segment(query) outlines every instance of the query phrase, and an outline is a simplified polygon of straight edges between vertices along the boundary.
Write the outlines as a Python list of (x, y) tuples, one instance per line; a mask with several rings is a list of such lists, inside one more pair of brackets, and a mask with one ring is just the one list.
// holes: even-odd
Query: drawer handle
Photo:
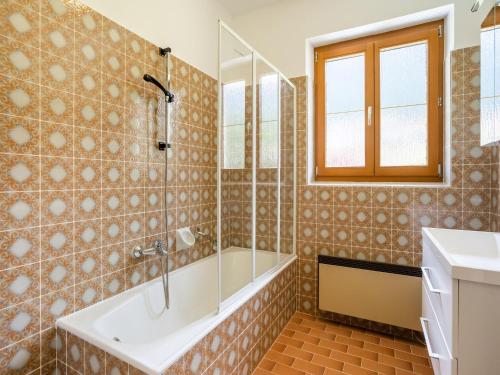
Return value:
[(431, 346), (429, 335), (427, 329), (427, 327), (429, 320), (425, 318), (421, 317), (420, 319), (423, 332), (425, 341), (427, 345), (427, 349), (428, 351), (429, 357), (434, 358), (439, 360), (442, 357), (438, 354), (433, 352)]
[(444, 292), (443, 290), (436, 288), (432, 285), (429, 275), (430, 269), (427, 267), (421, 267), (423, 277), (426, 284), (430, 292), (438, 294), (440, 294)]

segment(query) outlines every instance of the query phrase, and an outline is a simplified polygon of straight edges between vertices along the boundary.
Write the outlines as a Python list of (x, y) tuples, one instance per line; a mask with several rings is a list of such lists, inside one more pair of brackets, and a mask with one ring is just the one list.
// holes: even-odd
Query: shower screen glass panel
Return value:
[(252, 78), (253, 69), (252, 52), (234, 36), (221, 27), (220, 64), (221, 114), (220, 124), (222, 128), (219, 137), (221, 148), (219, 156), (220, 166), (220, 243), (221, 257), (220, 261), (221, 301), (226, 299), (251, 282), (253, 278), (252, 235), (252, 122), (253, 95)]
[(256, 263), (255, 277), (258, 277), (276, 265), (278, 261), (278, 233), (279, 229), (278, 214), (278, 191), (279, 187), (278, 180), (279, 144), (279, 119), (280, 115), (279, 108), (279, 83), (280, 79), (279, 73), (257, 56), (256, 61), (256, 87), (257, 99), (256, 103), (257, 119), (257, 142), (256, 157), (258, 161), (256, 171)]

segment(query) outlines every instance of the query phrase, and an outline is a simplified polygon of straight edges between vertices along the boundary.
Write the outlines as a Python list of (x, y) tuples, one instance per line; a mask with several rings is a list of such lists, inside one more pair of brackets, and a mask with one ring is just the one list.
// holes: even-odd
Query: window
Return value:
[(482, 145), (491, 144), (499, 140), (500, 114), (500, 27), (497, 20), (500, 20), (500, 5), (496, 5), (490, 11), (481, 25), (480, 48), (481, 53), (480, 60), (480, 113), (481, 131), (480, 133)]
[(260, 149), (259, 156), (259, 168), (276, 168), (278, 161), (278, 111), (279, 107), (278, 98), (278, 74), (273, 73), (264, 75), (259, 79), (259, 92), (260, 98), (259, 102), (260, 108), (260, 118), (259, 145)]
[(429, 182), (442, 180), (443, 131), (442, 126), (443, 56), (442, 20), (400, 30), (315, 48), (315, 137), (316, 180), (365, 181), (402, 181)]
[(230, 83), (224, 84), (222, 89), (223, 101), (223, 136), (224, 166), (225, 169), (244, 169), (245, 153), (245, 81), (237, 81)]

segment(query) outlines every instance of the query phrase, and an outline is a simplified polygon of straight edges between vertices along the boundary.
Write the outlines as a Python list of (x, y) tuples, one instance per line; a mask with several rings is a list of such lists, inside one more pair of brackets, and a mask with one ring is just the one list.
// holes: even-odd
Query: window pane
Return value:
[(278, 86), (278, 75), (274, 73), (262, 75), (259, 80), (259, 106), (260, 110), (259, 127), (259, 167), (264, 168), (272, 168), (277, 166), (278, 146)]
[(364, 115), (364, 111), (351, 112), (336, 114), (331, 114), (327, 116), (326, 142), (326, 159), (325, 161), (326, 167), (365, 167), (365, 137), (364, 128), (365, 124)]
[(428, 62), (427, 41), (415, 44), (398, 46), (380, 51), (380, 163), (381, 167), (400, 166), (428, 166), (428, 112), (427, 108), (428, 94)]
[(327, 114), (325, 162), (326, 167), (365, 167), (365, 161), (365, 57), (363, 53), (345, 57), (327, 61), (325, 66), (326, 74), (326, 106)]
[(244, 150), (245, 128), (244, 124), (240, 124), (238, 125), (234, 125), (224, 126), (224, 131), (223, 135), (224, 143), (224, 168), (229, 169), (239, 169), (244, 168)]
[(223, 89), (223, 121), (224, 125), (244, 124), (245, 118), (245, 81), (239, 81), (231, 83), (224, 84)]
[(223, 89), (223, 139), (224, 161), (224, 168), (236, 169), (237, 168), (244, 168), (245, 134), (245, 81), (238, 81), (232, 83), (224, 84)]
[(260, 77), (260, 93), (261, 117), (261, 121), (272, 121), (277, 120), (278, 114), (278, 78), (277, 74), (271, 74)]
[(326, 108), (327, 114), (335, 113), (364, 110), (365, 102), (365, 58), (364, 54), (358, 54), (356, 55), (348, 56), (327, 61), (325, 65)]
[(494, 29), (489, 29), (481, 31), (481, 49), (480, 66), (481, 70), (480, 75), (481, 80), (480, 85), (481, 97), (484, 98), (494, 96), (495, 80), (495, 60), (494, 56), (495, 52), (495, 40)]
[(416, 44), (392, 47), (389, 49), (382, 49), (380, 53), (380, 102), (382, 108), (420, 104), (427, 104), (427, 42)]
[(277, 121), (270, 121), (261, 123), (260, 146), (260, 168), (275, 168), (277, 165), (277, 157), (278, 137), (277, 130), (278, 126)]
[(416, 106), (411, 106), (392, 108), (386, 108), (381, 110), (380, 149), (380, 166), (424, 166), (428, 164), (427, 139), (428, 139), (427, 128), (427, 105), (420, 105)]

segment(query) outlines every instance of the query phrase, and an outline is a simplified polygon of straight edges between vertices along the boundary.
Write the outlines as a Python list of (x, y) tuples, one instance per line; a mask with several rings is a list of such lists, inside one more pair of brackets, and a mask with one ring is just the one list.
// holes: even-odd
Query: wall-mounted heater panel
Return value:
[(421, 268), (356, 260), (326, 256), (318, 256), (319, 271), (319, 309), (414, 330), (421, 331), (420, 321), (421, 313)]

